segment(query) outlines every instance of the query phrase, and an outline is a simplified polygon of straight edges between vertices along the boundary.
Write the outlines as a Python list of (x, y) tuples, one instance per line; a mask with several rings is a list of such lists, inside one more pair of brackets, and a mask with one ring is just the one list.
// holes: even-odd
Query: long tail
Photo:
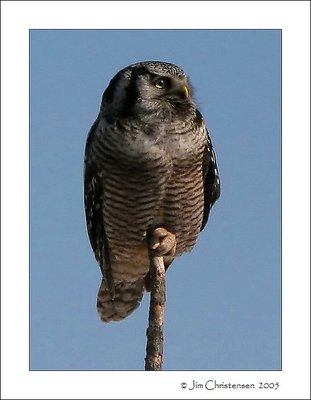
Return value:
[(97, 297), (97, 309), (103, 322), (118, 321), (124, 319), (134, 311), (139, 305), (143, 295), (144, 289), (144, 279), (141, 278), (133, 282), (123, 282), (114, 286), (114, 297), (112, 298), (106, 283), (105, 279), (102, 280)]

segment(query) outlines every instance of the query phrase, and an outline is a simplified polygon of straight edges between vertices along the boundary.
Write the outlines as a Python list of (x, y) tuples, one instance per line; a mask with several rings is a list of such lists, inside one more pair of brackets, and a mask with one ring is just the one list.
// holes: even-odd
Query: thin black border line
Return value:
[(127, 31), (131, 30), (143, 31), (147, 30), (152, 31), (164, 31), (168, 30), (175, 31), (276, 31), (280, 32), (280, 165), (280, 225), (280, 286), (280, 362), (281, 368), (276, 370), (264, 369), (257, 369), (241, 370), (237, 369), (227, 370), (220, 369), (210, 370), (198, 370), (194, 369), (188, 370), (179, 369), (175, 370), (163, 370), (158, 372), (247, 372), (272, 372), (279, 373), (283, 371), (283, 289), (283, 261), (282, 257), (283, 251), (282, 225), (283, 209), (283, 205), (282, 190), (283, 186), (282, 175), (283, 168), (282, 149), (283, 142), (282, 137), (283, 120), (282, 117), (282, 95), (283, 77), (282, 72), (283, 68), (282, 33), (283, 29), (247, 29), (232, 29), (228, 28), (224, 29), (154, 29), (151, 28), (147, 29), (88, 29), (39, 29), (29, 29), (29, 49), (28, 54), (29, 58), (28, 67), (28, 77), (29, 81), (28, 88), (29, 91), (28, 95), (29, 103), (28, 107), (29, 119), (29, 147), (28, 151), (29, 159), (29, 234), (29, 267), (28, 265), (29, 279), (28, 285), (29, 293), (28, 299), (29, 307), (29, 327), (28, 332), (29, 336), (28, 359), (28, 364), (29, 372), (117, 372), (146, 372), (142, 369), (125, 370), (91, 369), (84, 370), (82, 369), (42, 369), (38, 370), (30, 368), (31, 356), (31, 300), (30, 289), (31, 281), (30, 277), (31, 259), (31, 160), (30, 156), (31, 148), (31, 64), (31, 40), (30, 36), (32, 31), (121, 31)]

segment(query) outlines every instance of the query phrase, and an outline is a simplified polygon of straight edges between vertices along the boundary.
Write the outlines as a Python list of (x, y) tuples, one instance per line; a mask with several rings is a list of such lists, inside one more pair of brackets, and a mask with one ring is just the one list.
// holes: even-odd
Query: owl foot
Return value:
[(154, 230), (151, 235), (149, 243), (150, 249), (158, 256), (168, 256), (172, 257), (175, 255), (176, 247), (176, 236), (164, 228), (159, 227)]

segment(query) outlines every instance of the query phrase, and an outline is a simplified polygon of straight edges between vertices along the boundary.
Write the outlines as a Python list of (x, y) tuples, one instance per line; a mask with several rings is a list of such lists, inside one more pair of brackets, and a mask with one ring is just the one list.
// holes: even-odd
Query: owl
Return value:
[(138, 306), (145, 290), (149, 290), (149, 274), (148, 235), (153, 232), (152, 249), (163, 257), (166, 270), (176, 257), (192, 250), (200, 232), (206, 225), (211, 208), (220, 195), (220, 182), (213, 146), (202, 116), (196, 106), (190, 81), (180, 67), (170, 63), (155, 61), (147, 61), (133, 64), (119, 71), (112, 79), (103, 94), (99, 114), (88, 134), (85, 150), (84, 173), (84, 196), (87, 231), (94, 254), (102, 273), (102, 279), (97, 298), (97, 307), (101, 320), (105, 322), (122, 320), (133, 312)]

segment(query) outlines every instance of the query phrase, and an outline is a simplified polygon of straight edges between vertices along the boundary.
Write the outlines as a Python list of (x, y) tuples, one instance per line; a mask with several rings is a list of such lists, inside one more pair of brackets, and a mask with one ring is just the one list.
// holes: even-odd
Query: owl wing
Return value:
[(108, 245), (104, 227), (104, 218), (102, 206), (103, 192), (102, 175), (102, 171), (99, 171), (92, 154), (90, 150), (93, 139), (99, 123), (99, 118), (97, 118), (89, 132), (86, 144), (85, 153), (84, 176), (84, 201), (88, 235), (95, 257), (99, 264), (103, 274), (108, 278), (107, 270), (110, 264), (109, 259)]
[[(212, 207), (220, 195), (220, 182), (216, 159), (212, 144), (207, 128), (204, 125), (204, 129), (207, 137), (206, 145), (204, 150), (203, 157), (203, 168), (204, 190), (204, 207), (203, 218), (201, 227), (201, 231), (203, 230), (208, 220), (209, 214)], [(202, 119), (202, 121), (203, 125), (205, 124)]]

